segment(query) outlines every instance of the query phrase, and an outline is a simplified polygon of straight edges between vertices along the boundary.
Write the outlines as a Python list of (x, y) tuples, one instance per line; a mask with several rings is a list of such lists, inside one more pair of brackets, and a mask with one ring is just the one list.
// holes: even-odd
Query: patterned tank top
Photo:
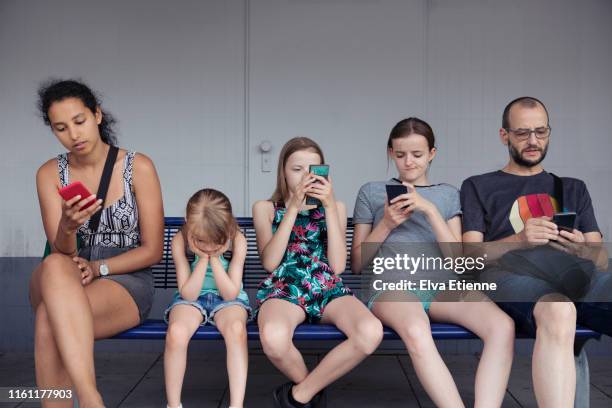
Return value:
[[(135, 195), (132, 189), (132, 175), (135, 152), (129, 151), (125, 154), (123, 177), (124, 194), (121, 198), (102, 210), (97, 234), (89, 229), (89, 219), (76, 231), (83, 247), (99, 246), (110, 247), (135, 247), (140, 245), (140, 234), (138, 222), (138, 210)], [(70, 183), (70, 175), (68, 159), (68, 153), (58, 155), (57, 159), (60, 182), (63, 188)]]
[[(320, 207), (300, 211), (297, 216), (289, 238), (287, 249), (282, 260), (282, 264), (294, 264), (298, 267), (302, 267), (311, 271), (317, 269), (322, 269), (327, 271), (331, 271), (328, 264), (327, 253), (327, 228), (324, 207)], [(274, 217), (272, 225), (272, 232), (276, 232), (285, 215), (287, 210), (283, 202), (274, 204)]]

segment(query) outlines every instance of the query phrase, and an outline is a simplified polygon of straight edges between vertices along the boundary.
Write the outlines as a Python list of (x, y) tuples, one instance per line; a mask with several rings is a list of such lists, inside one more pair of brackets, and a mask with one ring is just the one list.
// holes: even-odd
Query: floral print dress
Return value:
[[(325, 218), (325, 211), (322, 206), (312, 209), (299, 212), (289, 238), (288, 246), (280, 265), (260, 284), (257, 294), (257, 309), (267, 300), (275, 298), (286, 300), (299, 306), (304, 310), (307, 320), (311, 323), (319, 321), (327, 304), (334, 299), (346, 295), (352, 295), (350, 289), (343, 284), (342, 279), (333, 272), (328, 265), (326, 256), (327, 230)], [(272, 226), (273, 233), (275, 233), (286, 212), (286, 208), (281, 204), (274, 203), (274, 218)]]

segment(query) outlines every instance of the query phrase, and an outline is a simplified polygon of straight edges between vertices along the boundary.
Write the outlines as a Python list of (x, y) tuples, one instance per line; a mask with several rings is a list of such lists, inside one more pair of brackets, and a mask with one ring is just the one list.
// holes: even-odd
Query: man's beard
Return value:
[(546, 156), (548, 148), (548, 144), (542, 149), (537, 148), (539, 147), (529, 146), (524, 149), (524, 150), (536, 148), (540, 150), (540, 157), (534, 160), (530, 160), (523, 158), (520, 152), (509, 142), (508, 147), (509, 152), (514, 162), (521, 166), (530, 168), (535, 166), (539, 164), (543, 161)]

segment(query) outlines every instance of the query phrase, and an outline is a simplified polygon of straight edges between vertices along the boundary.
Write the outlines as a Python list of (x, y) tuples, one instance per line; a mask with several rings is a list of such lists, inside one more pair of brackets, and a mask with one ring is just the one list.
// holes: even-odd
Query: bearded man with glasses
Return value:
[[(581, 345), (573, 343), (577, 322), (599, 332), (612, 335), (612, 312), (610, 298), (612, 291), (611, 274), (600, 272), (608, 269), (608, 254), (602, 244), (602, 237), (595, 216), (590, 196), (584, 181), (567, 177), (559, 178), (544, 170), (542, 162), (546, 156), (551, 138), (548, 111), (542, 102), (532, 97), (521, 97), (510, 102), (504, 110), (499, 135), (502, 143), (508, 148), (509, 158), (507, 165), (500, 170), (468, 178), (461, 186), (461, 200), (463, 215), (463, 239), (466, 252), (473, 244), (487, 253), (489, 265), (480, 276), (481, 281), (497, 282), (497, 291), (488, 294), (500, 307), (514, 319), (516, 328), (536, 338), (532, 359), (532, 378), (538, 407), (573, 407), (576, 387), (576, 367), (573, 352), (580, 353)], [(545, 247), (556, 249), (585, 261), (594, 267), (582, 295), (571, 299), (555, 283), (557, 267), (547, 276), (510, 268), (504, 262), (504, 256), (511, 252)], [(562, 228), (553, 221), (553, 215), (566, 212), (573, 222), (573, 227)]]

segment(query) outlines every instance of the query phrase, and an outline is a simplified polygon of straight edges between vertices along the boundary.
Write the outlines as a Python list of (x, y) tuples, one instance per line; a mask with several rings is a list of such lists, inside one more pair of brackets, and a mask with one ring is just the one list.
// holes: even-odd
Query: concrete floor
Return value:
[[(329, 407), (385, 407), (434, 407), (418, 382), (407, 355), (377, 354), (367, 359), (353, 371), (329, 388)], [(108, 407), (165, 407), (165, 399), (163, 375), (163, 355), (157, 352), (137, 353), (121, 353), (99, 352), (95, 355), (98, 385)], [(185, 407), (228, 407), (228, 393), (223, 350), (208, 352), (190, 351), (186, 378), (183, 390), (183, 402)], [(286, 380), (268, 361), (261, 351), (251, 350), (246, 402), (246, 407), (271, 407), (271, 390)], [(503, 407), (536, 407), (531, 387), (530, 362), (527, 356), (516, 356)], [(34, 386), (34, 374), (33, 357), (32, 353), (2, 353), (0, 357), (0, 387), (15, 386)], [(590, 358), (591, 376), (591, 408), (612, 407), (612, 357), (601, 357)], [(474, 397), (473, 388), (474, 374), (477, 362), (477, 355), (448, 355), (444, 357), (453, 374), (466, 406), (472, 406)], [(0, 403), (0, 407), (37, 407), (38, 403)], [(306, 356), (307, 365), (312, 366), (321, 358), (321, 354), (310, 352)]]

